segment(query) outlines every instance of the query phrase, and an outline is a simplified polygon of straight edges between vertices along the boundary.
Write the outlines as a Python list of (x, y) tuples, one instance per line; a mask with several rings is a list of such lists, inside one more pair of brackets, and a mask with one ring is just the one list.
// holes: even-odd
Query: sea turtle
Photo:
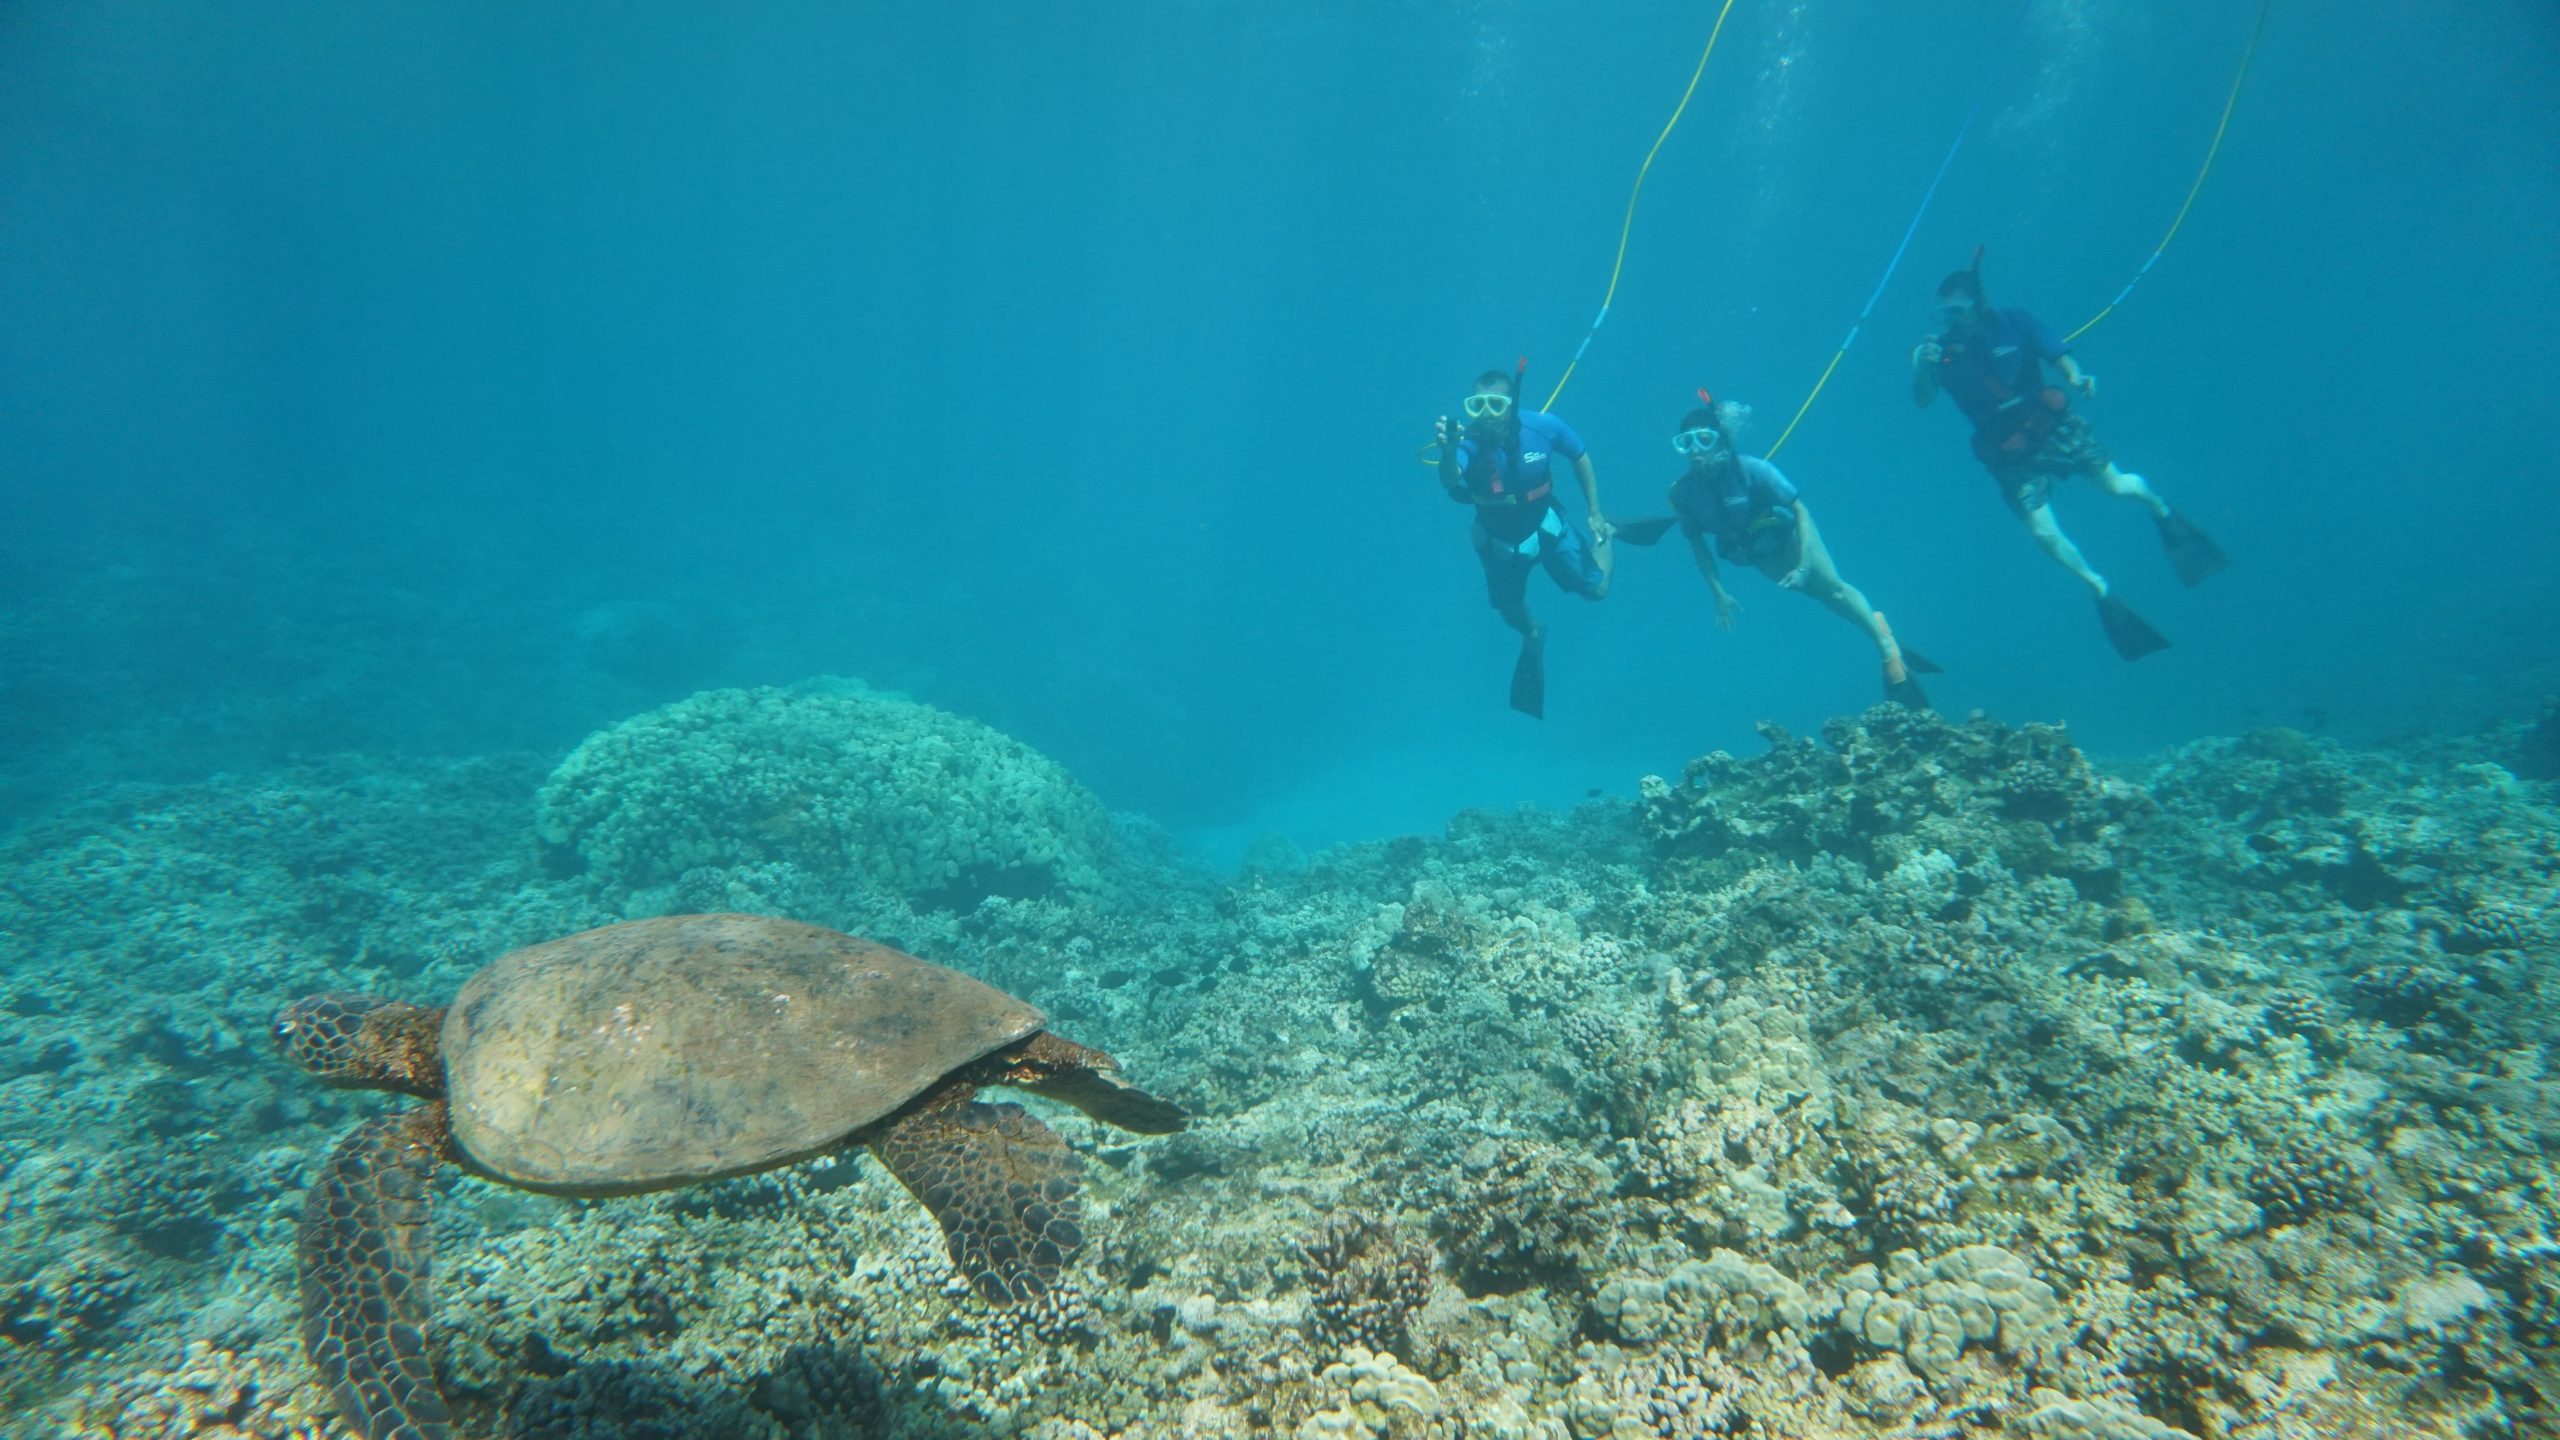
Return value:
[(1184, 1112), (1120, 1081), (1111, 1057), (1046, 1032), (1041, 1011), (975, 979), (872, 942), (781, 918), (725, 914), (656, 918), (603, 927), (507, 953), (473, 975), (446, 1009), (333, 992), (301, 999), (278, 1014), (273, 1034), (286, 1055), (332, 1086), (399, 1091), (430, 1103), (367, 1120), (334, 1148), (306, 1197), (297, 1241), (305, 1349), (367, 1440), (445, 1440), (452, 1432), (427, 1349), (431, 1176), (447, 1160), (490, 1180), (534, 1191), (587, 1197), (652, 1191), (771, 1169), (849, 1146), (866, 1145), (940, 1222), (952, 1261), (986, 1300), (1004, 1304), (1045, 1295), (1082, 1242), (1077, 1157), (1054, 1132), (1016, 1105), (976, 1102), (980, 1085), (1011, 1084), (1062, 1100), (1128, 1131), (1163, 1134), (1183, 1127)]

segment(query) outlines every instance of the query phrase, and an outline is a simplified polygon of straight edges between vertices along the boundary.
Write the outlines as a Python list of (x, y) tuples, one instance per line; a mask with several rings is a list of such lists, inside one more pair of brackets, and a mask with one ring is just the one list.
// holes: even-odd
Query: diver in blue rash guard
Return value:
[(1886, 697), (1915, 709), (1928, 709), (1928, 700), (1912, 672), (1935, 672), (1937, 666), (1899, 644), (1882, 614), (1839, 572), (1798, 490), (1774, 464), (1763, 457), (1741, 455), (1733, 442), (1745, 410), (1700, 390), (1701, 406), (1685, 415), (1671, 443), (1689, 466), (1672, 484), (1668, 503), (1713, 596), (1717, 628), (1732, 631), (1743, 606), (1723, 585), (1717, 558), (1758, 570), (1780, 586), (1817, 601), (1859, 629), (1878, 648)]
[(2229, 563), (2218, 545), (2157, 495), (2142, 476), (2118, 469), (2083, 418), (2071, 413), (2067, 390), (2047, 383), (2043, 367), (2050, 362), (2068, 387), (2094, 397), (2096, 378), (2081, 369), (2056, 331), (2028, 311), (1989, 307), (1980, 279), (1978, 253), (1972, 267), (1949, 274), (1938, 287), (1937, 328), (1913, 350), (1914, 402), (1926, 408), (1943, 389), (1973, 423), (1972, 448), (1998, 484), (2002, 497), (2048, 555), (2091, 588), (2109, 641), (2126, 660), (2137, 659), (2166, 647), (2169, 642), (2121, 601), (2057, 524), (2049, 502), (2055, 478), (2082, 475), (2111, 494), (2136, 500), (2152, 514), (2171, 562), (2184, 583), (2194, 586)]
[[(1464, 420), (1438, 417), (1439, 477), (1446, 495), (1476, 509), (1470, 536), (1484, 573), (1489, 602), (1524, 641), (1512, 680), (1512, 707), (1537, 718), (1543, 714), (1543, 626), (1532, 617), (1525, 598), (1529, 569), (1541, 566), (1562, 590), (1596, 602), (1607, 595), (1613, 570), (1612, 527), (1601, 505), (1594, 468), (1583, 442), (1563, 420), (1544, 411), (1524, 412), (1518, 406), (1520, 373), (1494, 370), (1483, 373), (1462, 406)], [(1552, 470), (1557, 455), (1570, 461), (1583, 493), (1590, 524), (1589, 538), (1554, 500)]]

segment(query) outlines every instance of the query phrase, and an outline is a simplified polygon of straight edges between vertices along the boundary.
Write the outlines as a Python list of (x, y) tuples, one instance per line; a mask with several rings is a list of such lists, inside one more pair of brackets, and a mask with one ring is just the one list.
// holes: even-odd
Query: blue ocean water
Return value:
[[(1464, 522), (1412, 454), (1478, 370), (1527, 356), (1534, 391), (1558, 376), (1599, 306), (1635, 168), (1696, 64), (1716, 7), (1649, 3), (1225, 4), (109, 6), (14, 0), (0, 32), (0, 821), (99, 783), (258, 768), (299, 752), (559, 753), (596, 728), (699, 689), (849, 674), (984, 720), (1058, 758), (1103, 797), (1228, 856), (1266, 830), (1308, 843), (1437, 827), (1457, 807), (1561, 802), (1871, 701), (1873, 657), (1839, 621), (1744, 574), (1742, 628), (1723, 636), (1679, 547), (1626, 552), (1617, 593), (1595, 607), (1532, 584), (1552, 631), (1547, 719), (1504, 708), (1513, 639), (1484, 605)], [(2474, 729), (2558, 689), (2552, 236), (2560, 233), (2560, 14), (2533, 0), (2449, 7), (2277, 0), (2218, 163), (2174, 247), (2080, 352), (2104, 387), (2086, 410), (2112, 448), (2231, 550), (2232, 571), (2183, 591), (2134, 507), (2067, 491), (2063, 522), (2175, 648), (2127, 666), (1982, 481), (1949, 408), (1913, 410), (1905, 370), (1935, 279), (1983, 245), (1993, 297), (2074, 325), (2113, 296), (2159, 241), (2202, 158), (2257, 8), (2236, 0), (1891, 6), (1743, 0), (1642, 194), (1616, 304), (1556, 407), (1589, 439), (1610, 510), (1655, 513), (1676, 464), (1663, 442), (1696, 385), (1754, 403), (1765, 446), (1846, 332), (1967, 110), (1983, 110), (1875, 315), (1784, 456), (1846, 572), (1934, 659), (1942, 708), (2065, 722), (2116, 755), (2274, 722), (2357, 735)]]

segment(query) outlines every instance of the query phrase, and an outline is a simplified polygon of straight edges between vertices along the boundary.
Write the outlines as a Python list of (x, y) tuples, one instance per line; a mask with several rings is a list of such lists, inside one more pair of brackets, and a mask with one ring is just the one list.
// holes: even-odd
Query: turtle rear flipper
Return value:
[(950, 1258), (974, 1289), (990, 1303), (1007, 1304), (1037, 1299), (1054, 1289), (1064, 1268), (1083, 1242), (1078, 1158), (1055, 1133), (1017, 1105), (950, 1099), (924, 1104), (891, 1121), (870, 1143), (884, 1166), (924, 1204), (943, 1229)]
[(427, 1343), (432, 1236), (429, 1228), (432, 1174), (442, 1160), (445, 1131), (444, 1107), (439, 1104), (368, 1120), (333, 1150), (305, 1199), (297, 1244), (303, 1344), (355, 1431), (369, 1440), (451, 1440), (450, 1412), (436, 1385)]

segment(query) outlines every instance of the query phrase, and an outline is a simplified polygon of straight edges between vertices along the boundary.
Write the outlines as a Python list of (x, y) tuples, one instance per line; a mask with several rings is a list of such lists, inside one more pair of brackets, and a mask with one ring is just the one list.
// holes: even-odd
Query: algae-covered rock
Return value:
[(2164, 1424), (2127, 1407), (2107, 1401), (2066, 1399), (2040, 1390), (2037, 1397), (2045, 1402), (2019, 1422), (2024, 1433), (2038, 1440), (2197, 1440), (2190, 1432)]
[(978, 722), (848, 682), (812, 686), (705, 692), (612, 726), (584, 740), (552, 773), (536, 801), (540, 835), (556, 856), (575, 856), (595, 883), (630, 909), (647, 909), (688, 872), (786, 863), (830, 886), (889, 890), (921, 908), (967, 908), (988, 895), (1023, 898), (1097, 890), (1112, 853), (1111, 819), (1095, 799), (1048, 758)]

